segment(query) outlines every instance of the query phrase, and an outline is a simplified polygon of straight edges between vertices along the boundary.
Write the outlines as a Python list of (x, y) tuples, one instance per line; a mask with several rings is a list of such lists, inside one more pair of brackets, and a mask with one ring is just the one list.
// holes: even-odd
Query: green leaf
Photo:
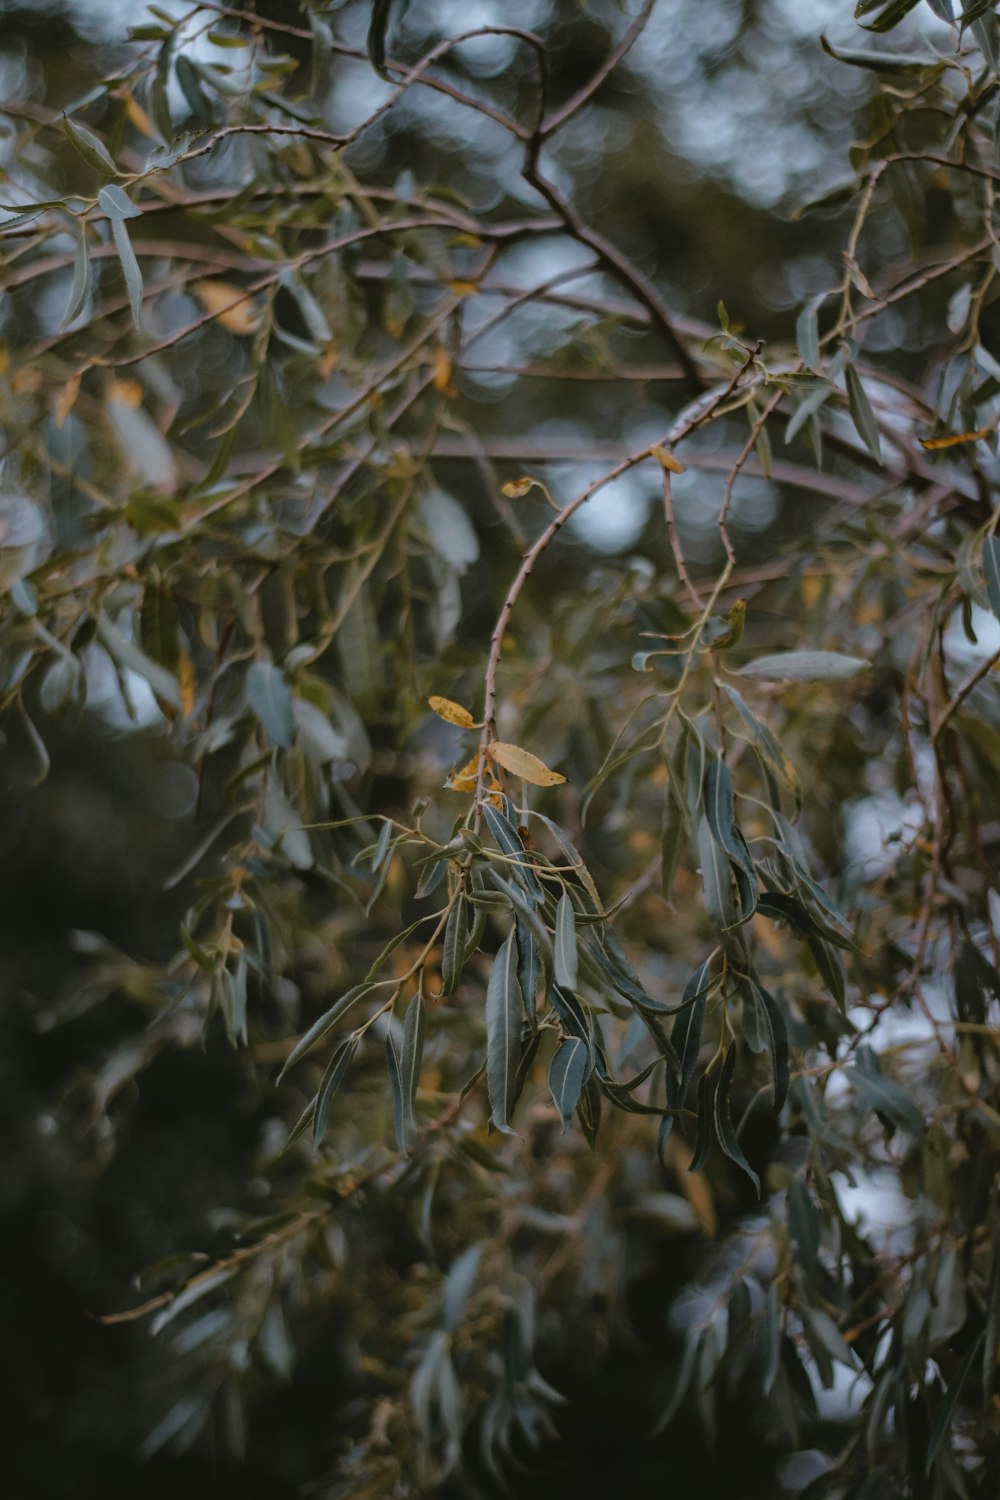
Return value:
[(489, 979), (486, 1004), (487, 1050), (487, 1081), (493, 1124), (504, 1133), (513, 1134), (509, 1124), (520, 1046), (519, 1041), (522, 1016), (522, 999), (517, 974), (517, 953), (514, 933), (511, 932), (497, 953)]
[(143, 281), (142, 274), (123, 219), (114, 217), (111, 221), (113, 239), (126, 284), (134, 326), (141, 331), (141, 322), (143, 291)]
[(564, 1039), (554, 1055), (549, 1072), (549, 1085), (552, 1097), (560, 1117), (564, 1134), (578, 1103), (581, 1092), (592, 1070), (592, 1059), (589, 1046), (577, 1036)]
[(278, 1076), (278, 1083), (282, 1080), (289, 1070), (318, 1042), (323, 1039), (345, 1012), (376, 987), (372, 983), (363, 982), (353, 987), (346, 992), (313, 1023), (296, 1044), (283, 1065)]
[(60, 331), (64, 331), (81, 310), (90, 296), (92, 285), (92, 268), (85, 224), (81, 223), (74, 248), (74, 273), (66, 308), (60, 326)]
[(530, 862), (522, 841), (513, 824), (487, 801), (483, 806), (484, 819), (493, 838), (502, 852), (511, 857), (515, 864), (514, 874), (538, 903), (544, 902), (544, 891), (531, 869)]
[(982, 560), (988, 596), (991, 607), (997, 619), (1000, 620), (1000, 540), (993, 534), (988, 534), (983, 538)]
[(464, 895), (459, 895), (449, 914), (443, 935), (441, 972), (442, 976), (442, 995), (448, 995), (452, 993), (460, 980), (465, 960), (467, 931), (466, 902)]
[(442, 1326), (447, 1333), (454, 1333), (459, 1326), (463, 1312), (475, 1279), (482, 1253), (482, 1246), (475, 1244), (468, 1247), (452, 1264), (445, 1279), (442, 1307)]
[(373, 0), (372, 15), (367, 37), (367, 48), (369, 57), (375, 71), (386, 81), (391, 81), (385, 66), (386, 42), (393, 0)]
[(114, 176), (118, 175), (118, 167), (101, 139), (87, 127), (64, 115), (64, 124), (69, 138), (79, 154), (88, 165), (103, 175)]
[(317, 1093), (313, 1118), (313, 1137), (314, 1145), (319, 1145), (324, 1135), (333, 1098), (340, 1087), (360, 1042), (360, 1037), (353, 1034), (344, 1039), (335, 1051), (325, 1072)]
[(103, 613), (98, 618), (97, 629), (98, 637), (113, 659), (122, 666), (135, 672), (147, 682), (157, 697), (179, 711), (183, 708), (180, 685), (176, 677), (149, 657), (132, 641), (125, 637)]
[[(938, 59), (930, 54), (926, 55), (861, 51), (834, 47), (825, 35), (821, 35), (820, 42), (823, 51), (836, 60), (848, 65), (868, 70), (893, 74), (919, 74), (938, 63)], [(935, 0), (928, 0), (933, 5)]]
[(772, 773), (792, 797), (796, 810), (801, 806), (802, 794), (799, 778), (794, 766), (776, 737), (767, 726), (757, 719), (736, 689), (724, 684), (726, 693), (740, 714), (750, 734), (751, 741), (766, 769)]
[(682, 1010), (675, 1020), (671, 1033), (671, 1040), (681, 1061), (681, 1070), (676, 1082), (676, 1091), (671, 1101), (675, 1106), (683, 1106), (695, 1071), (697, 1067), (706, 1002), (706, 995), (711, 985), (710, 965), (707, 961), (691, 974), (682, 996)]
[(114, 184), (110, 184), (101, 188), (98, 194), (98, 204), (111, 221), (140, 217), (142, 210), (134, 204), (120, 187)]
[[(900, 23), (910, 11), (915, 8), (920, 0), (891, 0), (891, 2), (872, 23), (865, 25), (864, 29), (880, 33), (890, 30)], [(870, 3), (865, 3), (856, 7), (855, 16), (866, 14), (876, 7)]]
[(293, 713), (291, 691), (282, 671), (271, 661), (265, 658), (252, 663), (247, 673), (246, 682), (247, 698), (258, 720), (270, 739), (285, 750), (291, 747), (295, 727)]
[(877, 462), (882, 463), (882, 458), (880, 436), (877, 422), (861, 380), (853, 364), (848, 363), (845, 370), (845, 377), (850, 414), (858, 434)]
[(985, 1330), (981, 1329), (977, 1336), (971, 1342), (938, 1408), (928, 1439), (926, 1463), (926, 1474), (930, 1473), (951, 1425), (963, 1389), (978, 1355), (985, 1336)]
[(407, 1155), (408, 1149), (408, 1133), (404, 1102), (401, 1067), (391, 1023), (386, 1029), (385, 1049), (386, 1063), (390, 1081), (393, 1106), (394, 1133), (400, 1151)]
[(779, 1368), (781, 1348), (781, 1312), (776, 1281), (772, 1281), (768, 1288), (763, 1317), (763, 1360), (762, 1385), (765, 1396), (770, 1395)]
[(421, 1070), (425, 1028), (425, 1009), (422, 996), (419, 992), (410, 1000), (404, 1019), (402, 1049), (400, 1063), (404, 1127), (409, 1135), (417, 1131), (415, 1109), (416, 1094)]
[(554, 977), (557, 984), (574, 991), (577, 985), (578, 961), (574, 907), (568, 892), (564, 891), (557, 905), (554, 939)]
[(711, 1100), (711, 1079), (707, 1069), (699, 1081), (697, 1101), (697, 1131), (692, 1159), (688, 1168), (689, 1172), (695, 1173), (701, 1170), (707, 1158), (712, 1143), (713, 1129), (713, 1114)]
[(706, 911), (713, 926), (718, 932), (724, 932), (736, 926), (741, 918), (736, 905), (735, 890), (731, 866), (728, 858), (714, 837), (707, 816), (703, 815), (699, 821), (697, 831), (697, 849), (702, 878)]
[[(805, 650), (778, 653), (760, 658), (739, 668), (739, 675), (750, 678), (778, 681), (844, 680), (870, 668), (870, 663), (862, 659), (822, 650)], [(734, 697), (733, 690), (728, 688), (730, 696)]]
[[(524, 917), (515, 916), (515, 938), (518, 954), (518, 979), (527, 1018), (533, 1029), (537, 1026), (536, 1003), (539, 976), (542, 970), (534, 926)], [(547, 999), (548, 981), (545, 986)]]
[(819, 375), (822, 371), (818, 325), (818, 309), (822, 302), (823, 297), (814, 297), (804, 305), (799, 314), (796, 325), (796, 337), (799, 355), (805, 365)]
[(845, 1075), (858, 1091), (874, 1109), (912, 1136), (919, 1138), (924, 1134), (925, 1124), (921, 1111), (898, 1084), (882, 1075), (873, 1054), (866, 1047), (858, 1050), (858, 1065), (846, 1068)]
[(772, 1108), (775, 1114), (779, 1113), (787, 1097), (789, 1085), (789, 1051), (786, 1025), (781, 1009), (771, 994), (754, 980), (749, 978), (745, 981), (751, 992), (762, 1028), (768, 1042), (771, 1065), (772, 1085)]
[(714, 1093), (713, 1111), (716, 1133), (723, 1152), (750, 1177), (759, 1196), (761, 1192), (760, 1179), (750, 1166), (738, 1142), (730, 1116), (729, 1103), (729, 1094), (736, 1061), (736, 1044), (734, 1040), (729, 1046)]

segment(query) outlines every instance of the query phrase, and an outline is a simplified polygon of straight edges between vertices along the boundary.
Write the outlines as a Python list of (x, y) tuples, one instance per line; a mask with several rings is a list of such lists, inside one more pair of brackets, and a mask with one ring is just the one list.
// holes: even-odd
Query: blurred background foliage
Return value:
[[(998, 46), (993, 5), (875, 5), (777, 0), (626, 4), (595, 0), (150, 6), (0, 4), (3, 151), (2, 798), (2, 1365), (15, 1497), (169, 1495), (574, 1496), (663, 1485), (720, 1496), (996, 1494), (997, 1203), (997, 705), (996, 364), (994, 181)], [(530, 927), (531, 865), (548, 871), (538, 947), (559, 943), (558, 891), (574, 907), (585, 1015), (554, 991), (509, 1137), (484, 1060), (484, 998), (511, 912)], [(442, 925), (385, 955), (398, 1017), (371, 1008), (319, 1145), (288, 1135), (321, 1086), (331, 1037), (278, 1081), (294, 1044), (426, 909), (432, 873), (447, 868), (448, 909), (488, 917), (453, 984)], [(529, 839), (503, 857), (476, 813), (476, 760), (516, 800), (518, 783), (481, 755), (494, 740), (526, 747), (569, 780), (529, 796), (578, 846), (625, 948), (613, 948), (564, 842), (497, 794)], [(547, 1084), (555, 1034), (640, 1084), (605, 1088), (591, 1075), (567, 1130)], [(494, 628), (529, 543), (616, 465), (621, 468), (541, 551), (510, 618), (494, 704), (486, 671)], [(702, 771), (719, 751), (735, 782), (748, 867), (706, 810)], [(655, 1018), (709, 962), (704, 1044)], [(413, 1018), (427, 1022), (417, 1089), (390, 1088), (383, 1045), (413, 1062)], [(427, 711), (430, 694), (486, 715), (484, 738)], [(541, 52), (552, 133), (532, 164)], [(670, 1041), (705, 1083), (677, 1102)], [(718, 908), (746, 897), (760, 910), (734, 932)], [(792, 1091), (780, 1108), (781, 1031), (792, 1044)], [(769, 655), (808, 650), (839, 654), (782, 670)], [(720, 848), (726, 893), (713, 900), (704, 869)], [(716, 683), (735, 686), (781, 747)], [(405, 73), (435, 48), (427, 87)], [(635, 45), (604, 73), (636, 17)], [(686, 1106), (669, 1137), (654, 1116)]]

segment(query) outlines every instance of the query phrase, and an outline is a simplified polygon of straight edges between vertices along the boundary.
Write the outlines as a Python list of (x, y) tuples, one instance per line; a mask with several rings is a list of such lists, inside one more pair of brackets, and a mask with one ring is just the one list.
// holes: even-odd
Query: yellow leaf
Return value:
[(438, 346), (434, 352), (433, 363), (433, 385), (435, 390), (442, 394), (449, 394), (453, 365), (452, 360), (443, 346)]
[(137, 409), (141, 406), (143, 397), (143, 388), (139, 381), (124, 379), (111, 379), (106, 389), (105, 398), (108, 403), (116, 402), (131, 409)]
[(448, 723), (464, 728), (470, 728), (475, 727), (475, 721), (471, 713), (464, 707), (444, 697), (434, 695), (428, 698), (428, 704), (432, 711)]
[(516, 745), (497, 741), (490, 743), (489, 752), (493, 759), (507, 771), (534, 785), (546, 786), (564, 783), (566, 778), (562, 775), (549, 769), (538, 757)]
[(994, 432), (994, 425), (980, 429), (946, 436), (934, 439), (920, 439), (921, 445), (926, 451), (934, 451), (947, 448), (970, 441), (978, 441), (988, 437)]
[(250, 302), (249, 295), (233, 284), (217, 279), (198, 282), (193, 289), (205, 312), (229, 332), (239, 336), (249, 335), (255, 331), (259, 323), (259, 315)]
[(474, 792), (477, 786), (479, 762), (478, 751), (466, 764), (449, 779), (446, 785), (449, 789), (459, 792)]
[(659, 462), (665, 471), (680, 474), (686, 472), (686, 466), (662, 445), (656, 444), (651, 447), (650, 452)]
[(67, 382), (57, 404), (55, 414), (55, 424), (57, 429), (61, 429), (66, 419), (76, 402), (80, 389), (83, 370), (73, 374)]
[(193, 660), (189, 651), (183, 648), (179, 656), (178, 669), (178, 677), (181, 691), (182, 709), (185, 717), (190, 717), (194, 709), (197, 681)]
[(457, 295), (464, 296), (469, 296), (477, 294), (479, 290), (478, 284), (473, 281), (456, 279), (454, 280), (449, 280), (446, 284), (451, 291)]
[(130, 121), (140, 133), (149, 139), (153, 139), (155, 133), (148, 115), (130, 93), (126, 98), (126, 114)]
[(502, 486), (502, 493), (506, 498), (513, 499), (521, 498), (531, 490), (537, 482), (535, 479), (526, 476), (506, 483)]

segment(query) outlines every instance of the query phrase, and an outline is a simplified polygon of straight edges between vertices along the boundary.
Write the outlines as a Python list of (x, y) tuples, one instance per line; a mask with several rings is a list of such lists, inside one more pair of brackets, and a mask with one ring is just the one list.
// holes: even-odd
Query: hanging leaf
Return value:
[(760, 1179), (750, 1166), (738, 1142), (730, 1116), (729, 1096), (736, 1060), (736, 1044), (734, 1040), (729, 1047), (715, 1088), (713, 1110), (716, 1134), (723, 1151), (733, 1162), (743, 1170), (753, 1183), (758, 1195), (761, 1191)]
[(775, 1114), (780, 1112), (787, 1097), (789, 1085), (789, 1055), (787, 1030), (782, 1012), (772, 995), (749, 976), (745, 982), (757, 1011), (759, 1024), (767, 1041), (770, 1058), (772, 1083), (772, 1108)]
[(434, 695), (428, 698), (428, 705), (435, 714), (450, 724), (465, 728), (475, 727), (475, 722), (471, 713), (460, 705), (446, 698)]
[(390, 81), (385, 65), (386, 42), (393, 0), (373, 0), (372, 14), (367, 37), (367, 48), (369, 57), (375, 71), (386, 81)]
[(707, 816), (703, 815), (698, 823), (696, 840), (703, 885), (706, 912), (717, 931), (723, 932), (736, 926), (741, 918), (736, 904), (736, 897), (732, 871), (729, 859), (714, 837)]
[(370, 983), (364, 982), (351, 988), (342, 996), (313, 1023), (295, 1045), (278, 1074), (278, 1082), (282, 1080), (290, 1069), (314, 1046), (325, 1037), (340, 1018), (364, 996), (372, 991), (375, 986)]
[(565, 1133), (579, 1101), (581, 1091), (589, 1076), (592, 1066), (590, 1051), (586, 1044), (577, 1037), (570, 1037), (562, 1041), (553, 1058), (549, 1073), (549, 1087)]
[(112, 176), (118, 175), (118, 167), (102, 140), (86, 126), (64, 115), (63, 119), (67, 134), (79, 154), (88, 165), (103, 175)]
[(801, 804), (802, 796), (800, 782), (794, 766), (775, 736), (752, 712), (736, 689), (726, 684), (725, 691), (739, 712), (750, 734), (751, 741), (766, 769), (772, 773), (791, 795), (797, 811)]
[(386, 1033), (385, 1046), (386, 1064), (390, 1082), (393, 1111), (394, 1133), (399, 1150), (405, 1155), (408, 1151), (408, 1132), (403, 1090), (402, 1074), (399, 1056), (390, 1018)]
[(360, 1038), (353, 1034), (341, 1043), (332, 1056), (317, 1093), (313, 1118), (313, 1137), (314, 1145), (319, 1145), (325, 1133), (332, 1100), (340, 1087), (360, 1042)]
[(574, 908), (568, 892), (564, 892), (558, 903), (556, 915), (554, 946), (555, 979), (558, 984), (571, 990), (576, 990), (578, 962)]
[(425, 1028), (425, 1009), (422, 995), (418, 992), (409, 1003), (404, 1020), (402, 1051), (400, 1061), (400, 1072), (402, 1092), (404, 1128), (409, 1135), (415, 1134), (417, 1127), (415, 1108), (416, 1095), (421, 1071)]
[(81, 223), (76, 239), (74, 250), (74, 273), (66, 308), (60, 326), (60, 331), (65, 330), (82, 309), (89, 299), (92, 287), (92, 269), (85, 223)]
[(496, 762), (509, 772), (534, 785), (547, 786), (564, 783), (566, 779), (563, 775), (552, 771), (536, 756), (516, 745), (495, 741), (490, 743), (488, 752)]
[(259, 722), (271, 740), (282, 748), (290, 749), (295, 729), (291, 691), (282, 671), (267, 658), (252, 662), (247, 674), (246, 683), (247, 698)]
[(982, 560), (989, 602), (996, 617), (1000, 622), (1000, 541), (995, 534), (990, 533), (983, 538)]
[(856, 431), (877, 462), (882, 463), (881, 441), (877, 421), (861, 380), (852, 364), (847, 364), (845, 371), (845, 378), (850, 412)]
[(441, 968), (442, 980), (441, 995), (450, 995), (456, 987), (460, 979), (465, 960), (467, 931), (466, 898), (460, 894), (453, 905), (448, 917), (443, 935)]
[(494, 1126), (507, 1134), (514, 1134), (509, 1125), (520, 1047), (519, 1043), (523, 1004), (517, 976), (517, 952), (513, 931), (497, 953), (489, 979), (486, 1004), (487, 1048), (487, 1082)]

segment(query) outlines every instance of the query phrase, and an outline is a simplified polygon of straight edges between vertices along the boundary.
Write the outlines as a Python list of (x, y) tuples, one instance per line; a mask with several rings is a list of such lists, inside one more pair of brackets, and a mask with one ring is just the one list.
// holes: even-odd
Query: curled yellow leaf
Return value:
[(650, 452), (659, 462), (664, 470), (671, 473), (681, 474), (685, 472), (686, 466), (667, 449), (658, 443), (651, 447)]
[(462, 728), (470, 728), (475, 727), (475, 721), (468, 709), (444, 697), (435, 695), (428, 698), (428, 705), (435, 714), (447, 722)]
[(566, 779), (562, 774), (552, 771), (535, 755), (516, 745), (504, 742), (494, 741), (489, 745), (489, 752), (494, 761), (510, 773), (534, 785), (547, 786), (563, 783)]
[(479, 763), (478, 751), (461, 769), (453, 774), (446, 784), (448, 788), (457, 792), (474, 792), (477, 786)]
[(239, 336), (249, 335), (255, 331), (259, 322), (259, 315), (242, 289), (231, 283), (216, 279), (197, 282), (193, 289), (205, 312), (229, 332)]
[(518, 499), (527, 494), (535, 485), (537, 481), (533, 478), (525, 476), (515, 480), (509, 481), (502, 486), (502, 494), (508, 499)]

